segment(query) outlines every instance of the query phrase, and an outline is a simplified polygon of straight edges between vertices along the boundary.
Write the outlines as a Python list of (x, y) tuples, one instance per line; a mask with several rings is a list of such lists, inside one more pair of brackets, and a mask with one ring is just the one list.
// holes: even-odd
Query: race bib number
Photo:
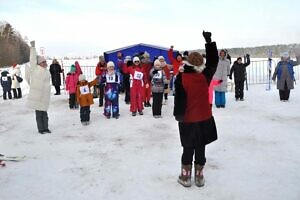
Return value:
[(2, 81), (7, 81), (9, 79), (6, 77), (2, 77)]
[(82, 86), (80, 87), (80, 91), (82, 95), (90, 93), (89, 88), (87, 85), (86, 86)]
[(114, 75), (108, 75), (107, 73), (106, 78), (106, 82), (109, 83), (115, 83), (116, 81), (116, 76)]
[(134, 75), (134, 79), (138, 80), (142, 80), (143, 78), (143, 74), (144, 73), (140, 72), (135, 71)]
[(162, 71), (159, 71), (155, 74), (154, 74), (153, 78), (156, 79), (161, 79), (162, 77)]

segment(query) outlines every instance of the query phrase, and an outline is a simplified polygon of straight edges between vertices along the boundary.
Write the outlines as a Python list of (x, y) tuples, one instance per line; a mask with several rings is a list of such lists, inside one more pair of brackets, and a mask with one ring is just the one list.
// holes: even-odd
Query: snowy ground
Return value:
[(265, 91), (265, 85), (252, 85), (245, 93), (246, 100), (242, 102), (234, 102), (234, 92), (227, 93), (227, 107), (223, 109), (213, 109), (217, 125), (219, 138), (217, 142), (207, 146), (207, 163), (205, 169), (206, 185), (202, 188), (198, 188), (194, 185), (190, 188), (184, 188), (177, 183), (180, 167), (181, 148), (179, 138), (177, 124), (172, 115), (172, 96), (163, 110), (163, 119), (154, 119), (151, 115), (151, 108), (145, 108), (145, 116), (131, 117), (129, 111), (129, 107), (123, 103), (124, 96), (120, 95), (121, 119), (105, 119), (102, 114), (103, 110), (98, 107), (96, 102), (92, 107), (90, 126), (84, 127), (80, 124), (78, 110), (68, 110), (67, 95), (51, 96), (51, 104), (48, 114), (52, 134), (42, 135), (37, 133), (34, 111), (25, 107), (26, 95), (23, 99), (6, 101), (0, 100), (0, 153), (11, 155), (26, 155), (26, 160), (19, 162), (7, 162), (7, 166), (0, 168), (0, 198), (4, 200), (54, 200), (133, 199), (171, 199), (240, 200), (251, 200), (255, 199), (270, 200), (300, 200), (300, 174), (299, 170), (300, 164), (300, 90), (298, 84), (291, 94), (290, 102), (284, 103), (279, 101), (278, 92), (274, 87), (271, 92)]

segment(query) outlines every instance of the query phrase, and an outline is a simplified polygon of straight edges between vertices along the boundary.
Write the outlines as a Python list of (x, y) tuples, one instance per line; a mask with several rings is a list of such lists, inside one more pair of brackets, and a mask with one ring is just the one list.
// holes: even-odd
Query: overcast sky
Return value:
[(110, 50), (133, 44), (142, 43), (157, 45), (168, 47), (173, 44), (176, 50), (188, 50), (204, 48), (203, 30), (212, 31), (212, 39), (216, 41), (218, 48), (249, 47), (265, 45), (299, 43), (300, 39), (300, 0), (186, 0), (95, 0), (76, 1), (72, 0), (17, 0), (0, 0), (0, 19), (9, 22), (22, 36), (26, 36), (31, 40), (36, 40), (37, 47), (44, 47), (46, 55), (53, 56), (88, 55), (97, 55)]

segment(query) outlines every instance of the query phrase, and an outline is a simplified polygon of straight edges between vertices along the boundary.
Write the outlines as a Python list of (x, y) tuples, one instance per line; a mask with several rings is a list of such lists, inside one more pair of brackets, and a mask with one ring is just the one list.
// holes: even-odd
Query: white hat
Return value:
[(42, 56), (37, 56), (37, 63), (38, 65), (47, 60)]
[(86, 79), (85, 75), (81, 74), (80, 75), (78, 80), (81, 81), (86, 80)]
[(107, 64), (107, 67), (115, 67), (114, 63), (111, 61), (110, 60)]
[(159, 56), (158, 59), (159, 60), (163, 59), (164, 60), (166, 59), (162, 56)]
[(137, 62), (136, 61), (140, 62), (140, 59), (138, 57), (134, 57), (133, 60), (133, 62)]
[(290, 57), (289, 56), (289, 53), (287, 52), (282, 52), (281, 55), (281, 57), (286, 58)]

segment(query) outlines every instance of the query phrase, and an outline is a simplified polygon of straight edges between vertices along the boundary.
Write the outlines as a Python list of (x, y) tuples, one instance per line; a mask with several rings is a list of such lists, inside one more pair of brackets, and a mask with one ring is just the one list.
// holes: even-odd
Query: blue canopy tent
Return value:
[[(125, 56), (129, 56), (133, 57), (133, 56), (146, 51), (150, 54), (150, 58), (152, 62), (154, 57), (163, 56), (168, 64), (170, 64), (170, 60), (168, 58), (168, 50), (170, 49), (162, 47), (153, 45), (140, 43), (141, 44), (137, 44), (109, 51), (104, 52), (104, 57), (106, 62), (111, 61), (112, 61), (116, 64), (118, 58), (117, 57), (117, 53), (120, 52)], [(178, 51), (175, 51), (174, 49), (174, 56), (176, 55)]]

